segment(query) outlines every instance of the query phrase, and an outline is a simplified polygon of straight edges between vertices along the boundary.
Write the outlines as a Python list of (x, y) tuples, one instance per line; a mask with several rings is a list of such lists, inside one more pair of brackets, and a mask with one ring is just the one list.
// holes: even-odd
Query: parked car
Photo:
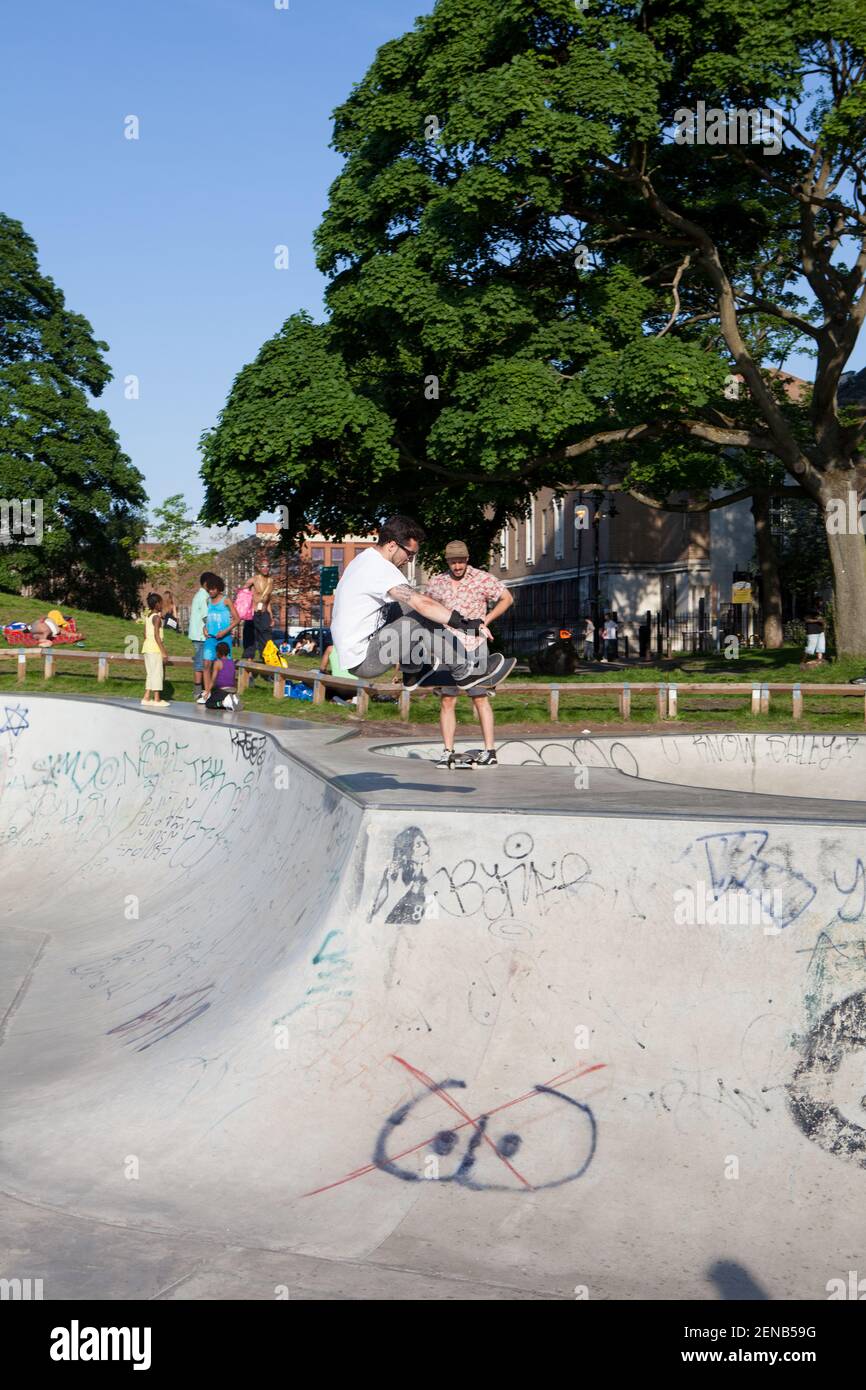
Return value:
[(528, 664), (531, 674), (558, 676), (573, 674), (579, 661), (572, 628), (544, 628), (536, 634), (532, 649), (528, 654)]
[(316, 645), (316, 651), (323, 650), (332, 643), (332, 640), (330, 628), (326, 627), (321, 630), (322, 642), (321, 648), (319, 647), (320, 633), (320, 628), (312, 628), (300, 629), (290, 640), (293, 648), (306, 639), (311, 639)]

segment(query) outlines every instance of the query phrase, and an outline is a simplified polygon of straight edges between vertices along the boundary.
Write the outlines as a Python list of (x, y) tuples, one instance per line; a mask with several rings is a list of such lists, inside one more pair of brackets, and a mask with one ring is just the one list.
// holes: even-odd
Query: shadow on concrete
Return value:
[[(442, 780), (428, 783), (417, 783), (400, 780), (390, 775), (377, 772), (363, 772), (334, 777), (333, 784), (350, 792), (362, 793), (377, 792), (389, 790), (404, 792), (415, 791), (434, 796), (444, 792), (469, 794), (476, 790), (476, 783), (467, 783), (461, 786), (455, 773), (442, 773)], [(467, 778), (472, 774), (466, 773)]]
[(769, 1295), (752, 1277), (744, 1267), (732, 1261), (720, 1260), (713, 1264), (707, 1271), (708, 1278), (716, 1285), (721, 1300), (769, 1301)]

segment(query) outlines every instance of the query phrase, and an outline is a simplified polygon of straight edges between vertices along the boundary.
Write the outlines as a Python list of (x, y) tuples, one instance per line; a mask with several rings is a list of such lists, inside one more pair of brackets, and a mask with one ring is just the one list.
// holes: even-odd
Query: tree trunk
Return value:
[(770, 525), (770, 496), (764, 492), (756, 492), (753, 496), (751, 508), (754, 518), (757, 553), (761, 579), (761, 589), (763, 612), (763, 639), (766, 649), (779, 649), (783, 644), (782, 599), (777, 553)]
[[(836, 646), (838, 655), (866, 657), (866, 540), (859, 526), (863, 520), (858, 518), (857, 501), (858, 495), (849, 484), (843, 488), (844, 473), (835, 486), (822, 491), (821, 503), (827, 529), (828, 545), (834, 580)], [(842, 510), (847, 521), (843, 529), (837, 529), (840, 517), (828, 518), (828, 504), (832, 501), (843, 503)]]

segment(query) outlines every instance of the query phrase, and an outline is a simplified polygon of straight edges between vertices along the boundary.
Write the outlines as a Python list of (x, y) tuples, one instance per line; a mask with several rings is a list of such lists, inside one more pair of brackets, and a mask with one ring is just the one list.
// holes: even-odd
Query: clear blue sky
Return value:
[[(144, 475), (152, 504), (181, 490), (197, 511), (202, 498), (197, 439), (215, 420), (236, 373), (294, 310), (304, 308), (320, 318), (324, 281), (315, 268), (311, 239), (341, 163), (330, 147), (332, 111), (363, 76), (379, 45), (411, 28), (425, 0), (289, 0), (289, 11), (275, 9), (273, 0), (19, 0), (3, 10), (4, 81), (0, 93), (0, 161), (3, 171), (2, 211), (21, 221), (38, 246), (41, 267), (63, 289), (69, 307), (88, 317), (98, 337), (107, 341), (114, 380), (100, 398), (132, 460)], [(131, 373), (140, 377), (140, 399), (125, 400), (122, 380)], [(124, 118), (140, 117), (140, 140), (124, 139)], [(276, 244), (289, 246), (289, 270), (274, 269)]]
[[(29, 0), (19, 0), (3, 12), (4, 82), (0, 92), (0, 158), (3, 170), (3, 212), (22, 221), (38, 245), (42, 267), (64, 289), (69, 307), (88, 316), (98, 336), (107, 341), (115, 379), (101, 398), (128, 454), (144, 475), (152, 504), (181, 490), (197, 511), (201, 501), (197, 444), (201, 431), (214, 423), (235, 375), (292, 312), (303, 308), (320, 317), (324, 282), (313, 265), (312, 238), (340, 163), (329, 147), (332, 111), (366, 70), (379, 44), (411, 28), (425, 0), (289, 0), (289, 10), (275, 9), (274, 0)], [(125, 400), (123, 382), (130, 374), (140, 378), (140, 399)], [(274, 269), (274, 246), (289, 246), (290, 269)], [(139, 117), (140, 139), (124, 139), (124, 119)], [(790, 369), (811, 378), (810, 364), (792, 359)], [(866, 362), (862, 344), (851, 367)]]

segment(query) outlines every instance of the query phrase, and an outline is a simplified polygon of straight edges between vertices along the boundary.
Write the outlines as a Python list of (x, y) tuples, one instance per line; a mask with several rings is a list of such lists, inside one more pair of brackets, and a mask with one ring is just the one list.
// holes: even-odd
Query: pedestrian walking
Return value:
[(805, 617), (806, 644), (801, 666), (823, 664), (826, 649), (826, 625), (817, 601), (809, 607)]
[(615, 615), (608, 613), (603, 626), (604, 655), (602, 661), (608, 662), (617, 660), (618, 653), (618, 626)]

